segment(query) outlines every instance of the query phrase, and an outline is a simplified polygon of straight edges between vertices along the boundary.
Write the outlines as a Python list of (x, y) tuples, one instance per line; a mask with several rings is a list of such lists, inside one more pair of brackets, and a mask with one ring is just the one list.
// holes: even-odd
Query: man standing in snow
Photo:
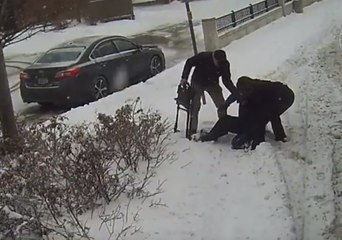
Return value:
[(221, 77), (224, 85), (230, 91), (232, 95), (231, 99), (234, 101), (238, 99), (238, 92), (231, 80), (230, 65), (229, 61), (227, 59), (225, 51), (221, 50), (217, 50), (213, 52), (202, 52), (188, 59), (185, 64), (182, 74), (181, 84), (186, 84), (191, 70), (194, 66), (195, 68), (191, 78), (191, 85), (194, 90), (194, 97), (192, 101), (192, 114), (191, 119), (190, 134), (193, 134), (197, 132), (198, 122), (198, 116), (201, 105), (200, 100), (204, 91), (208, 92), (218, 110), (217, 111), (218, 117), (220, 118), (226, 115), (226, 110), (218, 107), (223, 105), (225, 101), (222, 93), (222, 89), (219, 84), (219, 77)]

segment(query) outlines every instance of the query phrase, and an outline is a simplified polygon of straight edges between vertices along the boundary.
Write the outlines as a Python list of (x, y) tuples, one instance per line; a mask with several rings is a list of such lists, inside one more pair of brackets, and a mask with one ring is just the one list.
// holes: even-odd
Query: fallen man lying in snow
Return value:
[[(229, 132), (238, 134), (232, 139), (232, 149), (242, 149), (250, 147), (253, 151), (258, 144), (265, 141), (265, 128), (267, 123), (271, 122), (276, 141), (287, 141), (285, 132), (281, 122), (280, 115), (284, 113), (294, 102), (294, 93), (289, 87), (279, 82), (274, 82), (263, 80), (249, 78), (244, 76), (239, 78), (237, 82), (237, 88), (241, 96), (239, 104), (239, 117), (226, 116), (219, 119), (209, 133), (203, 134), (199, 137), (201, 141), (209, 141), (216, 140)], [(228, 97), (224, 105), (219, 107), (226, 110), (234, 100), (230, 97)]]

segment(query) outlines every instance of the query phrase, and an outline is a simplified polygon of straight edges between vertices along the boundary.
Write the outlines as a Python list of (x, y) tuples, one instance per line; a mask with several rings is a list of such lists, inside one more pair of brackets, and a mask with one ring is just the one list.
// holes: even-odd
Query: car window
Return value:
[(137, 45), (136, 45), (129, 41), (122, 39), (117, 39), (119, 40), (114, 40), (115, 45), (116, 45), (120, 52), (126, 51), (133, 50), (137, 49)]
[(91, 56), (93, 58), (97, 58), (107, 56), (113, 54), (118, 53), (118, 51), (116, 47), (112, 42), (113, 41), (105, 41), (97, 46), (93, 52)]
[(37, 63), (48, 63), (65, 62), (76, 61), (80, 55), (81, 55), (85, 48), (83, 47), (77, 47), (73, 48), (69, 47), (68, 48), (64, 48), (54, 49), (47, 52), (37, 60)]

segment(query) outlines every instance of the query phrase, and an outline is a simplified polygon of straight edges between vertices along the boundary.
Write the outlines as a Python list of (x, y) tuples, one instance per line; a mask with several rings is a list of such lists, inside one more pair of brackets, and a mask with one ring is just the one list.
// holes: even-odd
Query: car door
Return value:
[(143, 79), (147, 66), (146, 68), (145, 64), (147, 61), (142, 50), (139, 46), (132, 42), (128, 40), (124, 39), (115, 39), (114, 42), (125, 62), (126, 68), (129, 76), (130, 82), (131, 83), (135, 83)]
[(120, 90), (127, 86), (128, 76), (125, 75), (124, 71), (124, 67), (125, 63), (118, 50), (116, 46), (111, 39), (109, 39), (99, 43), (94, 49), (89, 57), (94, 61), (97, 68), (98, 74), (105, 76), (108, 82), (111, 93), (113, 91)]

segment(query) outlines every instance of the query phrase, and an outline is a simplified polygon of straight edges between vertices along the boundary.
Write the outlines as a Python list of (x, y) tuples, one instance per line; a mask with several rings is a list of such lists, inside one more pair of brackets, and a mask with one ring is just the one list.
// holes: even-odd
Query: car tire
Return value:
[(94, 100), (95, 101), (107, 96), (108, 96), (109, 92), (109, 87), (108, 82), (106, 78), (102, 76), (98, 76), (93, 82), (92, 91), (92, 100)]
[(152, 77), (156, 75), (164, 70), (164, 68), (161, 57), (156, 55), (154, 56), (153, 56), (150, 62), (150, 77)]

